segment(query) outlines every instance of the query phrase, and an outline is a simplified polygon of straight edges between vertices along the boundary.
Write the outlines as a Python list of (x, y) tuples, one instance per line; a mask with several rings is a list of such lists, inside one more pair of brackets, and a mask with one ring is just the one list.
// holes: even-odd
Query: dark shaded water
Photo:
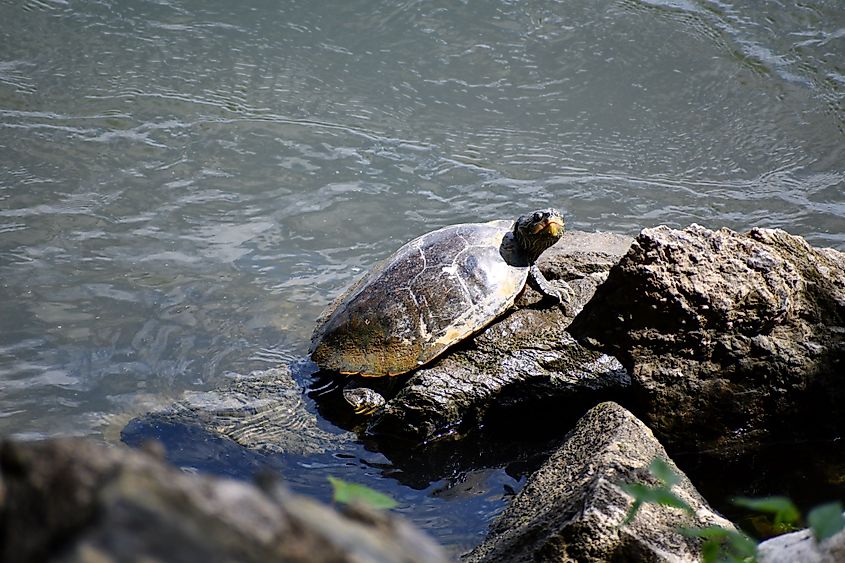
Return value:
[[(570, 228), (634, 233), (644, 226), (781, 227), (814, 243), (845, 249), (845, 9), (838, 0), (789, 5), (755, 1), (337, 2), (109, 1), (40, 0), (0, 2), (0, 434), (34, 437), (77, 433), (112, 440), (131, 415), (165, 404), (189, 389), (212, 389), (228, 375), (302, 359), (315, 316), (354, 277), (406, 240), (436, 227), (465, 220), (513, 217), (519, 212), (551, 204), (565, 210)], [(470, 543), (516, 480), (492, 471), (475, 492), (437, 497), (434, 485), (419, 492), (366, 469), (386, 461), (359, 448), (340, 465), (388, 487), (410, 507), (475, 511), (469, 530), (441, 529), (437, 534), (453, 544)], [(289, 463), (287, 470), (314, 489), (323, 477), (307, 459)], [(435, 518), (420, 508), (416, 519), (424, 524)], [(485, 503), (465, 504), (467, 498), (485, 497)]]

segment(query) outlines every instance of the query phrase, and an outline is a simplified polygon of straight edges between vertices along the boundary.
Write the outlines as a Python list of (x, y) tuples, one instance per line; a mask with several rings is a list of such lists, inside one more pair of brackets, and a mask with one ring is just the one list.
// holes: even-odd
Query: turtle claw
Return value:
[(371, 406), (361, 406), (363, 405), (354, 407), (353, 411), (356, 415), (363, 416), (369, 416), (376, 412), (377, 407)]
[(574, 294), (571, 288), (567, 282), (563, 280), (557, 280), (554, 284), (546, 279), (540, 271), (535, 263), (530, 267), (529, 274), (530, 279), (543, 296), (544, 298), (552, 300), (558, 305), (564, 308), (566, 313), (566, 304), (573, 302)]
[(572, 306), (575, 300), (575, 295), (573, 290), (569, 284), (563, 280), (559, 280), (560, 289), (556, 292), (557, 294), (558, 305), (563, 309), (564, 313), (568, 315), (572, 314)]

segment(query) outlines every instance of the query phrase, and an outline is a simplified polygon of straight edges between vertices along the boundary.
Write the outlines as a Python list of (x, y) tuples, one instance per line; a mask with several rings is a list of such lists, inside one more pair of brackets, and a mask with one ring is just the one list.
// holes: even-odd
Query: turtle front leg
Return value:
[(372, 389), (365, 387), (360, 387), (348, 386), (343, 389), (342, 394), (345, 401), (352, 407), (355, 414), (368, 416), (374, 413), (386, 404), (385, 398), (379, 393)]
[(574, 295), (572, 290), (568, 283), (563, 280), (558, 280), (562, 290), (556, 289), (542, 274), (536, 264), (532, 264), (529, 270), (529, 276), (534, 286), (546, 297), (553, 300), (563, 308), (565, 313), (569, 313), (569, 306), (573, 301)]

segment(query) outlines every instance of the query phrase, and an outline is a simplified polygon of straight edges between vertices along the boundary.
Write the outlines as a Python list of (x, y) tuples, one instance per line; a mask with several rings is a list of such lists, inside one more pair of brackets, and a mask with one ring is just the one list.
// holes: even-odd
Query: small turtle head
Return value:
[(564, 231), (564, 220), (562, 214), (555, 209), (549, 208), (532, 212), (519, 217), (515, 223), (513, 229), (514, 236), (516, 240), (526, 253), (530, 263), (534, 263), (541, 254), (560, 239)]

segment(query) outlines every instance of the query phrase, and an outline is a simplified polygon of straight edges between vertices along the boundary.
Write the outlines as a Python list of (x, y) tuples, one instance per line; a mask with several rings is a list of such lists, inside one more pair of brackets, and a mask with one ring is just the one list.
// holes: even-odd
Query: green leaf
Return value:
[(813, 508), (807, 515), (807, 522), (816, 539), (819, 543), (841, 531), (845, 526), (845, 517), (843, 517), (843, 506), (841, 502), (831, 502)]
[(725, 540), (732, 531), (728, 529), (718, 526), (708, 526), (710, 527), (700, 528), (695, 527), (689, 528), (685, 527), (681, 528), (681, 532), (688, 537), (696, 537), (706, 539)]
[(394, 499), (387, 495), (360, 484), (353, 483), (331, 476), (327, 477), (333, 488), (333, 501), (345, 504), (360, 503), (376, 509), (390, 509), (395, 507), (399, 504)]
[(682, 509), (690, 513), (693, 512), (692, 508), (682, 499), (668, 489), (657, 489), (655, 492), (655, 500), (658, 504)]
[(634, 519), (638, 511), (642, 504), (642, 502), (635, 498), (635, 499), (630, 508), (625, 518), (621, 524), (622, 526), (630, 524)]
[(756, 556), (758, 543), (744, 533), (737, 531), (731, 531), (726, 538), (730, 547), (728, 551), (730, 555), (741, 561), (748, 560), (753, 560)]
[(702, 550), (702, 559), (708, 563), (712, 561), (753, 561), (756, 555), (757, 543), (745, 533), (717, 526), (710, 526), (703, 528), (682, 528), (681, 532), (689, 537), (698, 537), (705, 540)]
[(641, 502), (644, 501), (649, 494), (652, 488), (646, 485), (639, 483), (618, 483), (618, 485), (622, 490)]
[(679, 477), (673, 470), (666, 461), (658, 457), (654, 457), (649, 466), (650, 472), (667, 487), (670, 488), (679, 481)]
[(664, 485), (653, 487), (638, 483), (618, 483), (619, 487), (634, 498), (634, 501), (621, 525), (626, 525), (631, 523), (634, 519), (638, 511), (643, 503), (648, 503), (680, 508), (690, 513), (693, 512), (692, 508), (684, 501), (672, 492)]
[(775, 524), (796, 524), (800, 519), (800, 513), (793, 503), (787, 497), (776, 496), (757, 498), (737, 497), (732, 500), (738, 506), (761, 512), (773, 514)]
[(704, 563), (714, 563), (718, 561), (721, 554), (721, 542), (714, 540), (708, 540), (703, 543), (701, 550), (701, 558)]

